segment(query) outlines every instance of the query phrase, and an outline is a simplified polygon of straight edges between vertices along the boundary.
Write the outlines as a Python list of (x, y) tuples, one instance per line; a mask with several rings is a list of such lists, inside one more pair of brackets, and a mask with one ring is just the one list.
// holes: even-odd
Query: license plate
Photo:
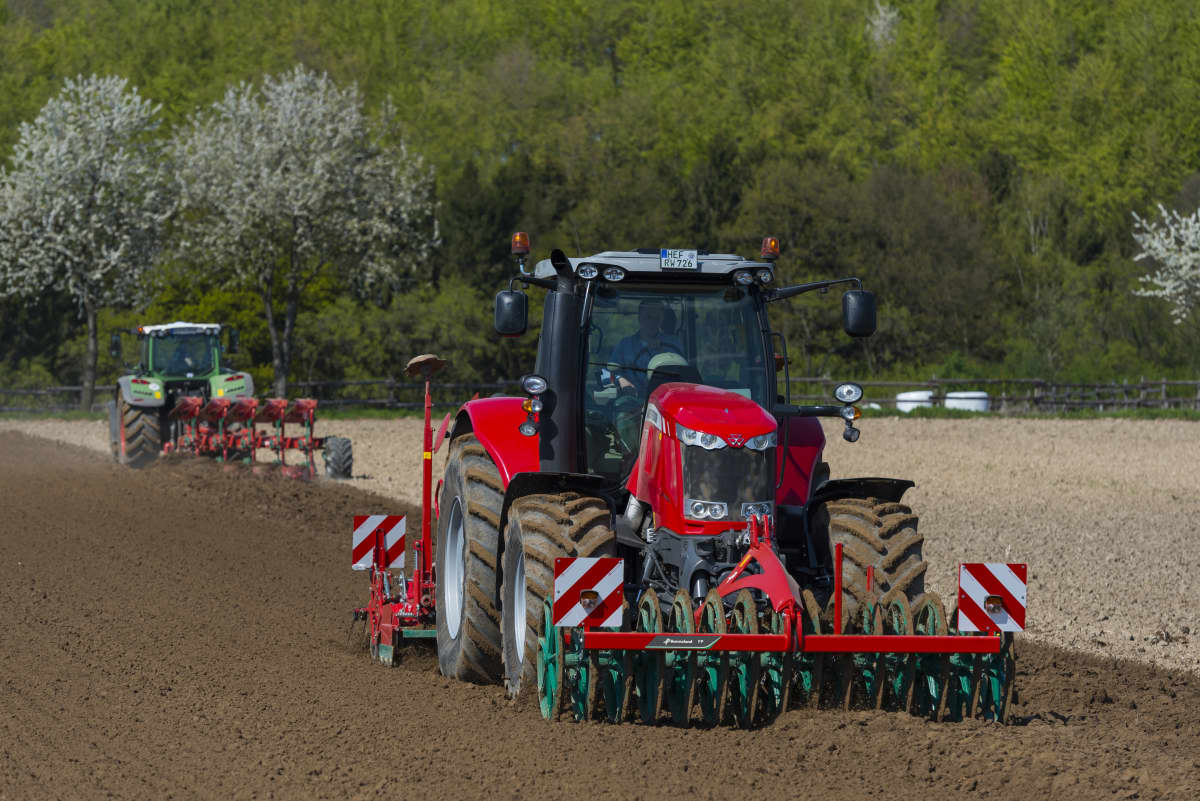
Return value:
[(665, 270), (698, 270), (697, 250), (665, 249), (660, 249), (660, 267)]

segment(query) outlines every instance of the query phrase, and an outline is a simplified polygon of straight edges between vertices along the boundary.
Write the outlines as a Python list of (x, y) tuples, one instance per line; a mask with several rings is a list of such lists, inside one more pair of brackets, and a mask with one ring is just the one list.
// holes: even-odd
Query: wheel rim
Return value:
[(452, 640), (458, 638), (464, 611), (465, 587), (465, 535), (461, 499), (456, 496), (449, 513), (446, 535), (446, 563), (441, 569), (444, 579), (446, 608), (445, 612), (448, 634)]
[[(524, 554), (521, 552), (516, 555), (516, 564), (514, 570), (513, 623), (514, 639), (519, 663), (523, 663), (524, 657), (527, 622), (526, 599), (526, 585), (524, 563)], [(548, 617), (545, 625), (551, 625), (551, 621)]]
[[(685, 726), (689, 723), (696, 682), (697, 664), (695, 653), (688, 651), (669, 651), (664, 654), (666, 665), (664, 689), (665, 699), (672, 721), (677, 725)], [(693, 603), (689, 592), (680, 588), (674, 597), (666, 629), (671, 632), (691, 634), (694, 630)]]
[[(709, 725), (719, 725), (725, 717), (730, 662), (728, 653), (703, 651), (698, 656), (698, 667), (697, 698), (703, 721)], [(705, 597), (698, 629), (702, 633), (724, 634), (727, 630), (722, 599), (714, 587)]]

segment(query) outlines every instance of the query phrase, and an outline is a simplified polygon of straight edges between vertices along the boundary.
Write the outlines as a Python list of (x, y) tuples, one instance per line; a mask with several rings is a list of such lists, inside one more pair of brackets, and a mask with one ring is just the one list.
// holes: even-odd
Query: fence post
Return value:
[(1160, 384), (1160, 393), (1162, 408), (1169, 408), (1169, 405), (1167, 397), (1167, 387), (1166, 378), (1162, 376)]

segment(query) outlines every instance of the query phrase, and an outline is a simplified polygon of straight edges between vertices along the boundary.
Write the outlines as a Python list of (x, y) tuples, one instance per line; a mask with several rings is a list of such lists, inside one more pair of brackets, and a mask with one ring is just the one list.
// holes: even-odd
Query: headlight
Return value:
[(539, 395), (545, 392), (548, 388), (548, 384), (545, 378), (535, 374), (531, 374), (522, 378), (521, 383), (522, 388), (527, 394), (534, 395)]
[(725, 519), (728, 515), (728, 507), (726, 503), (720, 502), (713, 502), (694, 499), (687, 499), (684, 506), (685, 510), (685, 516), (691, 519), (700, 520), (710, 519), (715, 520)]
[(773, 431), (766, 434), (753, 437), (746, 441), (745, 447), (753, 450), (760, 451), (775, 447), (777, 443), (777, 433)]
[(579, 277), (586, 279), (595, 279), (599, 273), (598, 269), (595, 265), (588, 263), (579, 265), (576, 272)]
[(771, 516), (773, 512), (773, 503), (769, 501), (757, 502), (743, 503), (741, 507), (741, 518), (747, 520), (756, 515), (764, 515)]
[(863, 396), (863, 390), (861, 386), (853, 383), (846, 383), (840, 385), (835, 389), (834, 394), (835, 399), (845, 404), (852, 404), (858, 402)]
[(764, 285), (772, 282), (774, 277), (772, 271), (768, 269), (759, 269), (756, 273), (757, 280)]
[(611, 266), (604, 269), (603, 274), (604, 279), (611, 282), (621, 281), (625, 276), (625, 271), (619, 267)]
[(720, 437), (715, 435), (692, 430), (676, 422), (676, 437), (685, 444), (702, 447), (707, 450), (712, 450), (727, 447), (728, 443)]
[(734, 279), (736, 283), (746, 286), (753, 284), (755, 280), (753, 272), (748, 271), (738, 271), (734, 273)]

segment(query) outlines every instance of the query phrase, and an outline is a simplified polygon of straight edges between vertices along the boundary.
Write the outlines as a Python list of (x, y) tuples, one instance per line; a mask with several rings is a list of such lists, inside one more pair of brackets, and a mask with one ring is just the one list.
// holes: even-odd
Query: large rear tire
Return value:
[(615, 534), (610, 526), (610, 509), (602, 499), (571, 492), (531, 495), (515, 501), (509, 513), (503, 559), (502, 614), (502, 632), (505, 684), (510, 696), (517, 699), (523, 688), (536, 687), (536, 656), (539, 638), (544, 632), (543, 603), (546, 598), (553, 600), (554, 559), (562, 557), (594, 557), (615, 555)]
[(162, 450), (162, 426), (161, 407), (143, 408), (129, 405), (122, 400), (120, 404), (121, 414), (121, 424), (124, 430), (125, 448), (123, 462), (133, 468), (146, 467), (157, 459)]
[(455, 439), (450, 445), (440, 505), (436, 549), (437, 637), (439, 668), (446, 677), (478, 683), (496, 683), (502, 676), (501, 644), (499, 614), (493, 601), (497, 578), (496, 562), (499, 539), (499, 523), (504, 494), (503, 484), (497, 467), (475, 436), (469, 434)]
[[(831, 558), (836, 543), (843, 543), (843, 593), (842, 606), (843, 622), (856, 614), (858, 607), (870, 597), (877, 598), (882, 607), (898, 597), (904, 597), (911, 605), (924, 591), (924, 577), (927, 567), (922, 555), (923, 538), (917, 531), (918, 518), (909, 507), (900, 503), (869, 498), (844, 498), (826, 502)], [(868, 566), (873, 567), (873, 590), (868, 594), (866, 576)]]

